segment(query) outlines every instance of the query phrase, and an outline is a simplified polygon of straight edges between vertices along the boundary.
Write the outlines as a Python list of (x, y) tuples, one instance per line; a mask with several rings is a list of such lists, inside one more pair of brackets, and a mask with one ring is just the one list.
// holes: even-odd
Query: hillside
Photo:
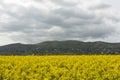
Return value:
[(95, 42), (85, 42), (70, 40), (66, 40), (68, 41), (49, 41), (43, 42), (36, 44), (23, 44), (19, 43), (6, 45), (4, 46), (0, 46), (0, 55), (28, 55), (32, 54), (41, 55), (58, 54), (58, 55), (65, 54), (119, 54), (120, 52), (120, 43), (113, 43), (99, 42), (101, 41)]

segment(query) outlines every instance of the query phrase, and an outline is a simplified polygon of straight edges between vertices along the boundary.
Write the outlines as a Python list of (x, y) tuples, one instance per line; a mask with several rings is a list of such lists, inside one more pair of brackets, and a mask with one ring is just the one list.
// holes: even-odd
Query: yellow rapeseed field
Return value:
[(65, 55), (67, 56), (0, 56), (0, 80), (120, 80), (120, 55), (89, 55), (73, 56), (69, 56)]

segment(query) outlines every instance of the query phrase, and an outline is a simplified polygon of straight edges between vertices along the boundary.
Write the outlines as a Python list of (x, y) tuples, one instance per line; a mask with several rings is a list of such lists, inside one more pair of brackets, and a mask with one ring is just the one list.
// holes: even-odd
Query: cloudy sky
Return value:
[(42, 41), (55, 40), (71, 40), (90, 41), (97, 41), (116, 42), (120, 42), (120, 4), (119, 6), (120, 0), (0, 0), (0, 45), (3, 45), (12, 43), (16, 43), (20, 42), (21, 43), (38, 43)]

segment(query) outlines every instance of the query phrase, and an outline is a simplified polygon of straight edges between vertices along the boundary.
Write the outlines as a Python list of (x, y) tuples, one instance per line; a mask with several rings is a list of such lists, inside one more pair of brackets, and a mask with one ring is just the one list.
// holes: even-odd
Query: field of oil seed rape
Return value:
[(120, 55), (97, 55), (99, 56), (95, 55), (89, 56), (82, 55), (80, 56), (0, 56), (0, 80), (120, 80)]

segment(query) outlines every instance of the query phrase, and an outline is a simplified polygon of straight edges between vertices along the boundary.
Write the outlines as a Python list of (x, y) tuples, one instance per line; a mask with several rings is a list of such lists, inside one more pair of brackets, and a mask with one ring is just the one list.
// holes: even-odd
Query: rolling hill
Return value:
[(85, 42), (72, 40), (68, 40), (66, 41), (47, 41), (36, 44), (23, 44), (19, 43), (11, 44), (3, 46), (0, 46), (0, 55), (29, 55), (33, 54), (38, 55), (55, 55), (70, 54), (76, 54), (74, 55), (79, 54), (119, 54), (120, 52), (120, 43), (108, 43), (99, 41), (95, 42)]

